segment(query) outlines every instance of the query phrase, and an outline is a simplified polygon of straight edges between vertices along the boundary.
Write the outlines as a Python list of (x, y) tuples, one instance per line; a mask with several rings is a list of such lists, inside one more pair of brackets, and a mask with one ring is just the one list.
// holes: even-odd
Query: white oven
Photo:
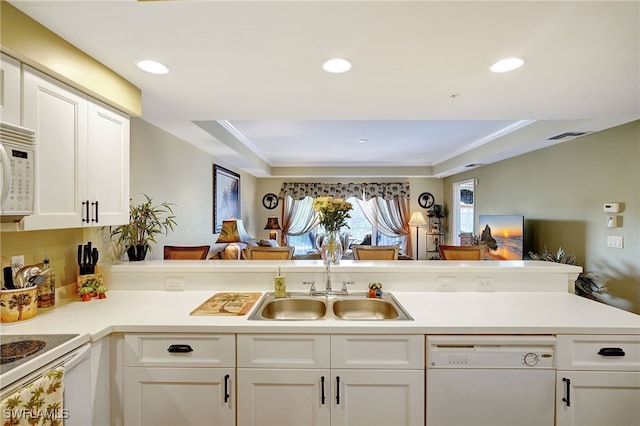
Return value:
[[(92, 424), (91, 381), (91, 370), (90, 359), (91, 345), (88, 343), (45, 365), (26, 376), (2, 389), (0, 400), (3, 400), (37, 380), (45, 374), (59, 367), (64, 365), (63, 396), (63, 407), (56, 415), (61, 416), (65, 426), (86, 426)], [(0, 413), (3, 421), (6, 419), (7, 413)]]
[(5, 123), (0, 123), (0, 216), (2, 222), (15, 221), (23, 217), (34, 213), (35, 185), (35, 156), (36, 148), (34, 131)]

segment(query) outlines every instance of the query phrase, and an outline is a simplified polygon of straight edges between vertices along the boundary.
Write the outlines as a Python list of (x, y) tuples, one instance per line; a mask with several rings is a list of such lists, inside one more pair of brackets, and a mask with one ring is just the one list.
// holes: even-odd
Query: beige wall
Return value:
[[(608, 302), (635, 312), (640, 312), (640, 120), (613, 129), (597, 133), (450, 177), (444, 179), (444, 192), (447, 205), (451, 206), (454, 182), (472, 178), (478, 178), (476, 190), (477, 214), (521, 214), (525, 216), (525, 251), (542, 252), (544, 244), (553, 252), (559, 247), (574, 253), (587, 272), (592, 272), (606, 285), (610, 295)], [(603, 205), (607, 202), (623, 202), (622, 226), (618, 228), (607, 228)], [(624, 249), (607, 248), (606, 240), (607, 235), (619, 235), (624, 237)]]
[(255, 196), (256, 178), (217, 161), (214, 157), (154, 126), (140, 119), (131, 120), (131, 150), (130, 193), (133, 200), (140, 200), (143, 193), (149, 195), (156, 202), (168, 201), (176, 204), (174, 209), (177, 225), (175, 232), (166, 237), (162, 235), (157, 237), (157, 242), (148, 258), (162, 259), (162, 245), (213, 245), (217, 237), (213, 232), (213, 163), (218, 164), (240, 174), (241, 178), (241, 215), (248, 232), (253, 236), (257, 230), (252, 214), (255, 210)]

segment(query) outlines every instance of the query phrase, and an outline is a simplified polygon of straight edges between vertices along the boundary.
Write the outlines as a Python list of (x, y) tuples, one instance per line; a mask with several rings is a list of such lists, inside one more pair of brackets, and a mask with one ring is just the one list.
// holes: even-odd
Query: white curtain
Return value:
[(410, 210), (409, 209), (409, 202), (408, 198), (402, 198), (398, 197), (388, 200), (378, 197), (365, 201), (357, 198), (358, 204), (368, 221), (380, 232), (390, 237), (401, 236), (406, 236), (406, 245), (405, 249), (408, 255), (412, 256), (412, 244), (409, 244), (410, 236), (410, 228), (408, 224)]
[(284, 198), (282, 215), (283, 221), (280, 245), (287, 246), (287, 235), (292, 235), (296, 236), (305, 234), (312, 230), (319, 222), (318, 214), (313, 208), (313, 198), (309, 197), (294, 200), (291, 196), (285, 196)]

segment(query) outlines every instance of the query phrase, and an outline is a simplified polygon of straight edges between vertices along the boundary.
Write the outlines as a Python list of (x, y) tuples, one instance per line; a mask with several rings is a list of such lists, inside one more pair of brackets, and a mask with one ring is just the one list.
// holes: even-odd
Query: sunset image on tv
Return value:
[(519, 215), (479, 215), (479, 228), (480, 244), (485, 245), (485, 257), (496, 260), (521, 260), (523, 257), (523, 247), (524, 217)]

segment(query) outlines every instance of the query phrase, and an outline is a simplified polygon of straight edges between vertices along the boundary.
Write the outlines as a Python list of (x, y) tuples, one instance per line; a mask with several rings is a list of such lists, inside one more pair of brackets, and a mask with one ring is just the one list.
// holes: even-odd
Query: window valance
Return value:
[(397, 198), (410, 198), (409, 182), (375, 183), (308, 183), (284, 182), (279, 193), (279, 198), (283, 198), (289, 196), (296, 200), (303, 199), (308, 196), (313, 198), (330, 196), (336, 198), (346, 199), (351, 197), (355, 197), (364, 200), (368, 200), (377, 197), (387, 200), (391, 200)]

